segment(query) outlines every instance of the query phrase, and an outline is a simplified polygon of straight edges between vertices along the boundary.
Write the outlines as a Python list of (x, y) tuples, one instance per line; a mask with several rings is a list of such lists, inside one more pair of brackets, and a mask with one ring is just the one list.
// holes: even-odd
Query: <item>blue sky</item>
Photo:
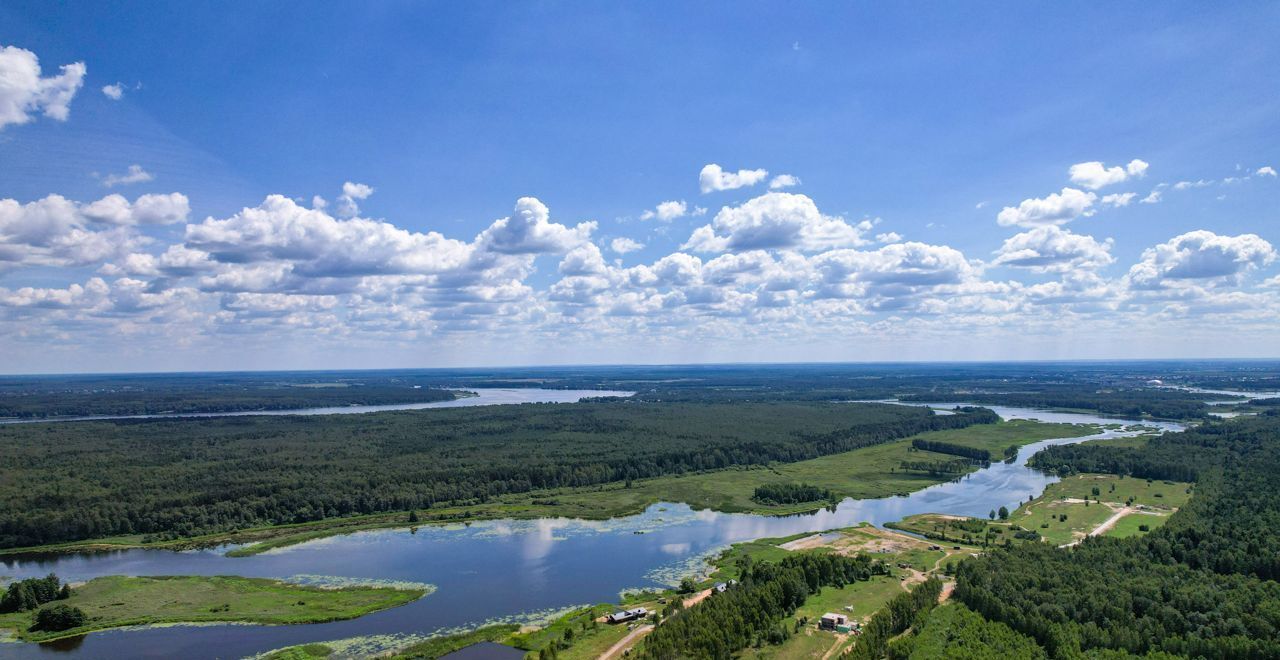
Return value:
[(9, 372), (626, 362), (1275, 356), (1280, 352), (1280, 180), (1279, 6), (1265, 3), (956, 4), (634, 3), (312, 4), (305, 13), (258, 3), (64, 5), (12, 2), (0, 8), (0, 304), (0, 346)]

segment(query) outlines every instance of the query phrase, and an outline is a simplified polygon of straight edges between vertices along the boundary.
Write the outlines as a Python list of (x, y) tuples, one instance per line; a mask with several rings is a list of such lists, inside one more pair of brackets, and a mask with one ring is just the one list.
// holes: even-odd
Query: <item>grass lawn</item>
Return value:
[[(1120, 538), (1143, 535), (1161, 526), (1167, 521), (1168, 517), (1162, 515), (1130, 514), (1120, 519), (1104, 536)], [(1144, 525), (1149, 529), (1145, 532), (1139, 528)]]
[(71, 598), (46, 605), (63, 604), (80, 608), (89, 619), (85, 626), (61, 632), (28, 632), (33, 616), (32, 611), (0, 615), (0, 629), (11, 629), (22, 641), (41, 641), (76, 635), (91, 631), (124, 626), (167, 623), (244, 622), (267, 624), (295, 624), (323, 622), (355, 618), (372, 612), (402, 605), (422, 597), (428, 591), (377, 587), (352, 587), (333, 589), (301, 586), (267, 579), (226, 576), (133, 577), (109, 576), (95, 579), (74, 589)]
[[(904, 592), (899, 578), (887, 576), (874, 576), (869, 580), (856, 582), (839, 589), (832, 587), (826, 587), (818, 594), (811, 595), (797, 611), (796, 617), (807, 616), (811, 625), (815, 625), (822, 614), (829, 612), (844, 614), (853, 619), (861, 619), (869, 616), (896, 595)], [(845, 606), (851, 606), (852, 610), (844, 610)]]

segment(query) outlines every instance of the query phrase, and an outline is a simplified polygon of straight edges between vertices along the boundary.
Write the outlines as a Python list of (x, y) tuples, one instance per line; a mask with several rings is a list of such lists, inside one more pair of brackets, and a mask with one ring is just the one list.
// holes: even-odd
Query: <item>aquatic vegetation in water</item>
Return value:
[(282, 578), (281, 581), (299, 585), (324, 589), (341, 589), (354, 587), (387, 588), (412, 591), (421, 590), (427, 595), (437, 590), (436, 586), (432, 584), (412, 581), (401, 581), (386, 579), (350, 577), (341, 576), (306, 574), (298, 574), (286, 578)]
[[(427, 634), (404, 633), (400, 634), (369, 635), (322, 642), (311, 642), (307, 644), (320, 644), (330, 649), (332, 653), (327, 657), (337, 660), (348, 658), (364, 658), (387, 654), (434, 638), (459, 634), (494, 625), (510, 624), (519, 625), (546, 625), (569, 613), (590, 606), (585, 604), (529, 611), (506, 616), (496, 617), (470, 625), (443, 628)], [(253, 656), (249, 660), (260, 660), (285, 649), (275, 649)]]
[(730, 547), (727, 543), (709, 549), (703, 552), (655, 568), (646, 573), (645, 578), (658, 583), (672, 587), (678, 586), (683, 578), (690, 577), (701, 579), (708, 577), (714, 569), (711, 561)]

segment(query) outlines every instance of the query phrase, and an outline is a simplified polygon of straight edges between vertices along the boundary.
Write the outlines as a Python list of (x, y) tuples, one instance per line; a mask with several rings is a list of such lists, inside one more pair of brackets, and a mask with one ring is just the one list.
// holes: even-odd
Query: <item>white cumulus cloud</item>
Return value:
[(788, 174), (781, 174), (774, 177), (769, 184), (769, 188), (775, 190), (798, 186), (801, 182), (798, 177)]
[(687, 203), (681, 200), (679, 201), (673, 200), (671, 201), (665, 201), (657, 205), (656, 209), (644, 211), (640, 217), (643, 220), (657, 219), (663, 222), (669, 222), (673, 220), (684, 216), (688, 214), (688, 208)]
[(88, 204), (82, 204), (55, 194), (24, 204), (12, 199), (0, 199), (0, 271), (23, 265), (47, 265), (54, 266), (87, 265), (134, 252), (147, 241), (132, 228), (138, 225), (170, 224), (185, 221), (189, 213), (187, 197), (179, 193), (140, 196), (132, 202), (117, 193)]
[(646, 245), (630, 238), (623, 237), (613, 239), (610, 243), (610, 249), (617, 254), (623, 255), (643, 249)]
[(118, 82), (117, 83), (106, 85), (101, 88), (102, 93), (109, 98), (117, 101), (122, 99), (124, 95), (124, 86)]
[(109, 174), (102, 179), (103, 186), (112, 187), (119, 185), (126, 185), (151, 181), (155, 178), (153, 175), (142, 168), (140, 165), (135, 164), (129, 166), (124, 174)]
[(1270, 166), (1264, 166), (1256, 170), (1255, 174), (1258, 176), (1265, 176), (1276, 177), (1277, 173), (1276, 169)]
[(700, 173), (699, 178), (701, 192), (705, 194), (716, 191), (731, 190), (754, 185), (762, 181), (767, 177), (768, 173), (765, 169), (757, 169), (751, 170), (741, 169), (736, 172), (724, 171), (720, 165), (713, 163), (704, 166)]
[(1102, 197), (1100, 201), (1103, 205), (1115, 207), (1121, 207), (1128, 206), (1137, 195), (1133, 192), (1109, 194)]
[(1109, 239), (1100, 243), (1091, 236), (1078, 235), (1054, 225), (1048, 225), (1018, 234), (1005, 240), (1001, 248), (996, 251), (995, 264), (1027, 268), (1040, 272), (1057, 272), (1080, 269), (1094, 269), (1106, 266), (1114, 261), (1109, 252), (1113, 242)]
[(1117, 183), (1123, 182), (1131, 178), (1140, 178), (1144, 176), (1150, 164), (1138, 159), (1133, 159), (1126, 167), (1114, 166), (1109, 168), (1099, 161), (1093, 161), (1075, 164), (1069, 168), (1069, 176), (1071, 181), (1090, 190), (1094, 190)]
[(596, 227), (594, 222), (581, 223), (573, 228), (551, 222), (549, 209), (537, 198), (525, 197), (518, 200), (513, 215), (496, 221), (477, 237), (477, 243), (494, 252), (509, 254), (563, 253), (588, 239)]
[(37, 56), (30, 51), (13, 46), (0, 48), (0, 130), (10, 124), (23, 124), (31, 121), (37, 112), (56, 120), (64, 121), (68, 118), (70, 102), (82, 85), (86, 70), (84, 63), (78, 62), (62, 66), (59, 75), (43, 77)]
[(366, 184), (347, 181), (342, 185), (342, 193), (337, 199), (335, 211), (338, 216), (348, 218), (357, 216), (360, 212), (358, 201), (368, 199), (373, 193), (375, 189)]
[(1180, 235), (1144, 251), (1139, 262), (1129, 270), (1128, 279), (1134, 288), (1159, 288), (1191, 282), (1234, 283), (1246, 272), (1272, 263), (1276, 257), (1276, 250), (1269, 242), (1254, 234), (1231, 236), (1220, 235), (1207, 230), (1197, 230)]
[(92, 221), (116, 225), (158, 225), (171, 224), (186, 221), (190, 210), (188, 198), (179, 192), (168, 194), (148, 194), (140, 196), (132, 204), (120, 194), (112, 194), (81, 208), (84, 216)]
[(1097, 198), (1094, 193), (1066, 187), (1059, 193), (1051, 194), (1044, 198), (1031, 198), (1024, 200), (1016, 207), (1004, 207), (997, 216), (998, 223), (1002, 226), (1011, 226), (1032, 227), (1065, 224), (1087, 213)]
[(771, 192), (750, 200), (737, 207), (723, 207), (709, 224), (696, 229), (683, 248), (701, 252), (743, 251), (765, 249), (791, 249), (810, 251), (861, 245), (866, 242), (861, 236), (873, 226), (867, 220), (852, 226), (840, 218), (823, 215), (808, 196), (792, 193)]

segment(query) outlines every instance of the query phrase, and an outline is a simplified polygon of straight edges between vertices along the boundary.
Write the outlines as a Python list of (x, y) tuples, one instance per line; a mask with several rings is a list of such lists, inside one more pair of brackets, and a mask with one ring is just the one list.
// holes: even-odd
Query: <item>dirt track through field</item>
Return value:
[(611, 660), (622, 655), (628, 649), (643, 636), (647, 634), (653, 630), (655, 626), (646, 624), (638, 627), (599, 656), (599, 660)]

